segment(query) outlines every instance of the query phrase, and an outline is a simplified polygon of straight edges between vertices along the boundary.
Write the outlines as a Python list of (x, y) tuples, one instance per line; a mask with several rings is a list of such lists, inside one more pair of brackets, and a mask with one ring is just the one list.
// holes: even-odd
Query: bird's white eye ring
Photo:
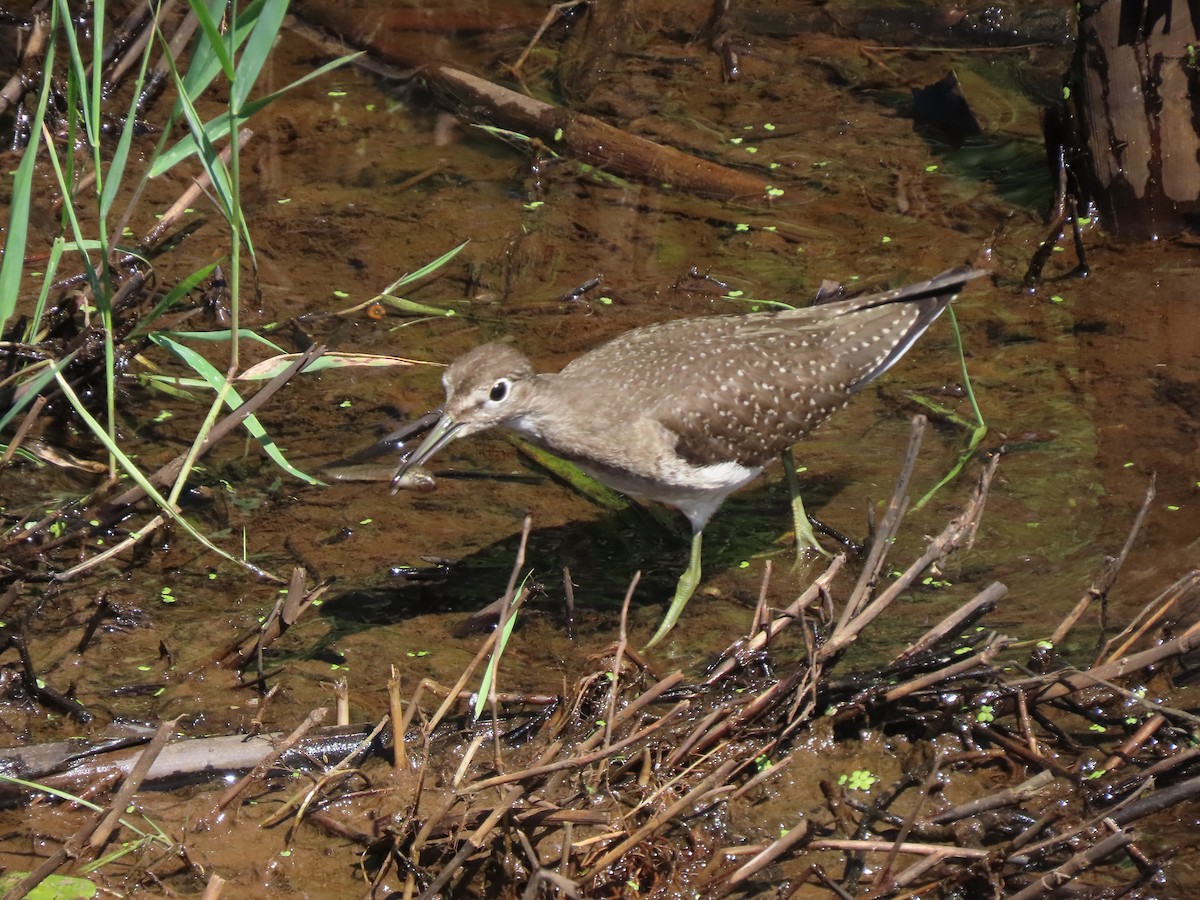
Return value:
[(505, 399), (508, 393), (509, 383), (507, 379), (501, 379), (494, 384), (489, 395), (490, 400), (494, 402), (499, 402)]

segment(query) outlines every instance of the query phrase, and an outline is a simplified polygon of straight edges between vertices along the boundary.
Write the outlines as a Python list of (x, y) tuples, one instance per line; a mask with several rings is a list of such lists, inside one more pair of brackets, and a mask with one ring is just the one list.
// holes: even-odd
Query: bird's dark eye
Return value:
[(495, 402), (501, 401), (507, 396), (509, 385), (507, 381), (502, 380), (495, 383), (490, 392), (490, 399)]

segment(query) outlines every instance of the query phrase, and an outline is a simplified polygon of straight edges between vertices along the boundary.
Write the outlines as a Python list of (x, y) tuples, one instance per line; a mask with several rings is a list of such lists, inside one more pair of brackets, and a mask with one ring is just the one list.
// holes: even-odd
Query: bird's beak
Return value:
[(444, 414), (433, 427), (419, 446), (413, 451), (402, 458), (392, 478), (391, 491), (394, 495), (398, 490), (400, 481), (411, 468), (422, 464), (434, 455), (444, 446), (453, 440), (463, 425), (454, 421), (450, 414)]

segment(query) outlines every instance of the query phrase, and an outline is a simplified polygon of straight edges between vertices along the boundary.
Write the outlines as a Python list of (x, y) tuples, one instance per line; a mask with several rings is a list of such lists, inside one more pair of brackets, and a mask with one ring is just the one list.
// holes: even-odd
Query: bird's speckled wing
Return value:
[(971, 274), (960, 270), (896, 291), (793, 311), (686, 319), (634, 330), (571, 362), (558, 377), (591, 384), (591, 393), (604, 392), (596, 401), (611, 410), (610, 425), (619, 429), (646, 414), (679, 437), (675, 450), (688, 461), (700, 465), (731, 461), (761, 467), (798, 441), (848, 401), (851, 394), (892, 365), (948, 304)]

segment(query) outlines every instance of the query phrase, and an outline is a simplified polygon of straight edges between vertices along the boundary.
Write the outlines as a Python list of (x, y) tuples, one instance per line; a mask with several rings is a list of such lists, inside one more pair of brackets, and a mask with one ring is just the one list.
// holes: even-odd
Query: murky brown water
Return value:
[[(1195, 562), (1200, 525), (1200, 324), (1194, 304), (1200, 249), (1192, 239), (1130, 248), (1089, 233), (1090, 278), (1056, 282), (1074, 263), (1068, 247), (1037, 296), (1018, 290), (1027, 261), (1045, 235), (1042, 204), (1048, 196), (1034, 98), (1013, 86), (1064, 70), (1067, 51), (1039, 47), (989, 52), (884, 49), (829, 35), (748, 34), (740, 81), (723, 83), (718, 56), (682, 38), (703, 24), (704, 9), (663, 4), (637, 8), (589, 76), (571, 81), (574, 107), (669, 144), (774, 178), (787, 193), (766, 210), (583, 172), (569, 160), (542, 162), (440, 112), (420, 92), (351, 67), (297, 92), (259, 116), (247, 155), (245, 205), (258, 246), (260, 305), (248, 326), (331, 312), (363, 300), (466, 239), (466, 250), (408, 298), (457, 311), (454, 318), (312, 318), (305, 327), (333, 349), (446, 361), (481, 341), (511, 335), (539, 366), (552, 370), (607, 338), (652, 321), (748, 308), (688, 273), (692, 267), (756, 299), (806, 303), (825, 277), (883, 287), (990, 257), (995, 282), (975, 283), (956, 304), (973, 383), (990, 428), (984, 447), (1008, 446), (976, 546), (948, 569), (951, 584), (903, 603), (869, 640), (897, 644), (995, 579), (1011, 588), (990, 625), (1022, 638), (1046, 637), (1083, 591), (1104, 557), (1119, 550), (1153, 473), (1159, 493), (1109, 604), (1111, 620), (1121, 623)], [(302, 564), (313, 579), (337, 579), (326, 604), (287, 635), (272, 660), (285, 690), (270, 712), (281, 728), (328, 699), (327, 682), (343, 675), (352, 683), (352, 720), (374, 719), (387, 710), (383, 686), (393, 664), (409, 685), (426, 676), (452, 683), (482, 638), (450, 636), (455, 622), (504, 591), (524, 514), (534, 520), (528, 562), (541, 586), (506, 656), (505, 689), (553, 691), (613, 640), (622, 596), (634, 570), (646, 571), (630, 614), (634, 640), (647, 639), (686, 557), (686, 541), (637, 512), (602, 510), (526, 461), (502, 435), (456, 442), (434, 461), (438, 491), (390, 496), (382, 484), (301, 485), (262, 460), (257, 448), (233, 440), (207, 465), (218, 499), (196, 513), (227, 545), (281, 576)], [(277, 591), (176, 537), (144, 558), (65, 585), (31, 637), (34, 659), (102, 719), (153, 721), (178, 715), (196, 735), (246, 726), (255, 710), (229, 674), (187, 674), (271, 607)], [(862, 537), (869, 505), (887, 500), (908, 439), (909, 391), (928, 393), (960, 380), (950, 327), (942, 320), (876, 390), (866, 392), (797, 452), (810, 511), (848, 535)], [(785, 604), (807, 580), (788, 569), (787, 496), (776, 471), (725, 506), (707, 531), (705, 585), (657, 656), (664, 666), (691, 666), (748, 627), (766, 558), (775, 559), (772, 599)], [(399, 421), (441, 402), (438, 368), (393, 372), (342, 370), (297, 379), (260, 418), (291, 459), (311, 470), (370, 443)], [(904, 113), (910, 88), (932, 82), (955, 68), (990, 137), (973, 155), (927, 144)], [(386, 39), (502, 78), (493, 60), (513, 60), (531, 36), (529, 24), (496, 33), (391, 32)], [(976, 465), (910, 517), (895, 558), (905, 560), (965, 504)], [(169, 426), (127, 423), (159, 438), (164, 457), (174, 453), (204, 408), (132, 391), (126, 413), (143, 424), (168, 405), (177, 416)], [(914, 479), (914, 497), (929, 490), (965, 445), (964, 433), (931, 428)], [(104, 588), (128, 622), (84, 658), (72, 651), (92, 600)], [(75, 730), (37, 708), (6, 706), (0, 742), (43, 741)], [(163, 264), (165, 282), (226, 251), (215, 227), (204, 228)], [(304, 37), (290, 32), (278, 49), (269, 87), (285, 85), (321, 54)], [(0, 484), (13, 510), (49, 489), (9, 471)], [(301, 893), (295, 859), (247, 880)], [(537, 91), (551, 90), (553, 53), (534, 52), (524, 77)], [(562, 610), (564, 565), (575, 581), (575, 639), (567, 639)], [(450, 561), (437, 580), (412, 584), (392, 570)], [(575, 302), (560, 298), (596, 275), (602, 285)], [(1095, 622), (1067, 649), (1088, 656)], [(346, 9), (308, 8), (327, 25)], [(523, 5), (516, 19), (537, 21), (542, 7)], [(128, 688), (164, 685), (160, 697)], [(548, 48), (571, 35), (552, 30)]]

